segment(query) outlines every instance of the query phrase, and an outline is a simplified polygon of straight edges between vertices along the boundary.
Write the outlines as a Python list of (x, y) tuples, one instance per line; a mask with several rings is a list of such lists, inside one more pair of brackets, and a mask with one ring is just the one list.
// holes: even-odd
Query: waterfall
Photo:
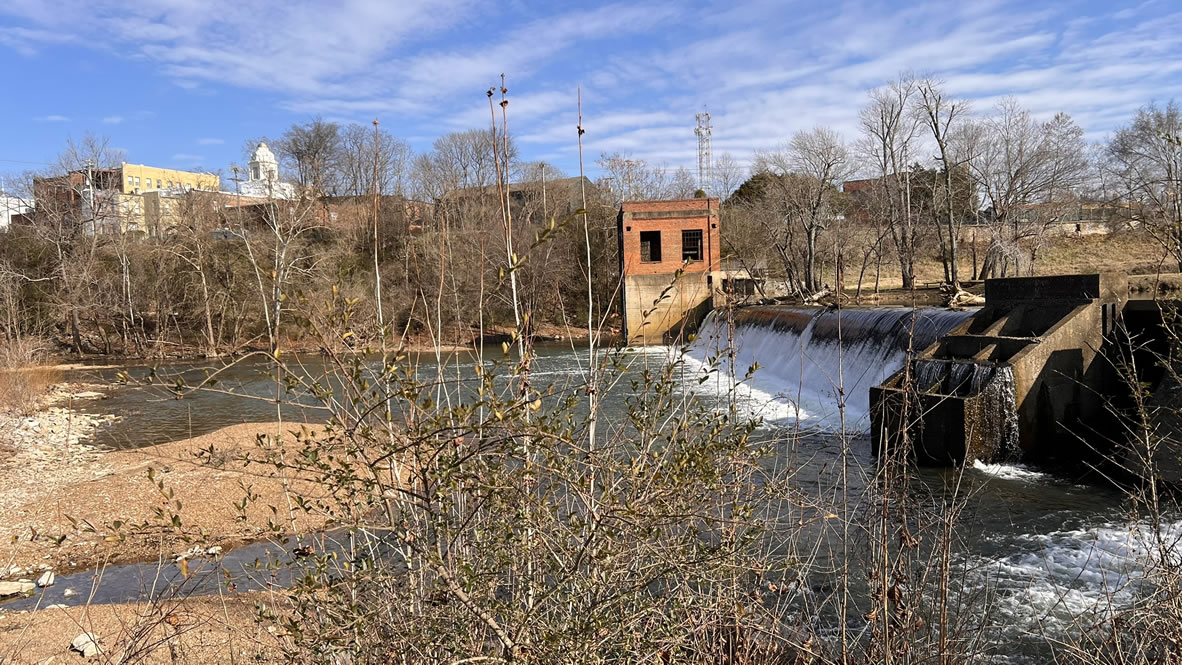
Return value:
[(1019, 435), (1015, 383), (1012, 369), (1009, 365), (997, 367), (989, 384), (982, 389), (981, 393), (984, 399), (985, 439), (996, 442), (997, 459), (1003, 459), (1019, 450)]
[(974, 311), (898, 307), (829, 309), (780, 306), (755, 306), (736, 311), (733, 324), (713, 312), (701, 326), (698, 338), (690, 347), (690, 358), (708, 367), (716, 363), (720, 380), (702, 383), (705, 388), (729, 389), (732, 380), (729, 341), (733, 339), (733, 374), (742, 380), (749, 368), (757, 363), (759, 368), (737, 391), (754, 412), (771, 421), (835, 430), (839, 425), (838, 392), (846, 396), (845, 422), (847, 430), (863, 430), (869, 427), (869, 388), (880, 383), (903, 366), (910, 350), (916, 353), (929, 346), (972, 315)]
[(1019, 436), (1015, 386), (1012, 367), (984, 362), (935, 358), (929, 359), (913, 360), (912, 369), (914, 388), (919, 392), (965, 398), (979, 398), (980, 406), (972, 426), (980, 428), (982, 441), (992, 442), (995, 459), (1002, 459), (1017, 449)]
[(978, 395), (994, 377), (997, 369), (994, 365), (969, 361), (960, 361), (944, 359), (917, 359), (912, 364), (913, 379), (916, 391), (929, 392), (938, 394), (965, 397)]

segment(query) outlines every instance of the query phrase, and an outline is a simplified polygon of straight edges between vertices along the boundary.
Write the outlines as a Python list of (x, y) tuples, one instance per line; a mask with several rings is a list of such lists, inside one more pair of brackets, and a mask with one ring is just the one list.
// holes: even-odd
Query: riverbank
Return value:
[[(90, 352), (81, 357), (71, 352), (70, 342), (64, 338), (52, 341), (57, 349), (52, 361), (43, 369), (59, 372), (87, 369), (91, 370), (117, 368), (129, 363), (149, 361), (188, 361), (218, 358), (230, 360), (254, 353), (270, 353), (270, 347), (257, 341), (229, 347), (222, 347), (211, 353), (205, 346), (174, 343), (149, 347), (142, 353), (113, 352), (109, 353)], [(510, 326), (489, 326), (482, 338), (475, 336), (465, 340), (460, 335), (448, 341), (438, 342), (425, 335), (412, 335), (396, 341), (390, 348), (409, 354), (477, 352), (481, 347), (499, 348), (502, 343), (511, 340), (514, 332)], [(535, 323), (532, 330), (535, 343), (587, 343), (587, 329), (548, 323)], [(324, 351), (319, 342), (308, 339), (282, 341), (280, 347), (285, 354), (316, 354)], [(619, 331), (613, 328), (601, 333), (598, 344), (610, 343), (618, 337)], [(344, 345), (338, 350), (349, 353), (364, 351), (363, 345)]]
[(279, 627), (256, 620), (255, 603), (273, 605), (280, 601), (270, 593), (258, 592), (225, 596), (206, 596), (158, 602), (46, 608), (31, 613), (0, 613), (0, 663), (23, 664), (82, 661), (79, 653), (69, 651), (71, 642), (82, 633), (90, 633), (103, 651), (102, 662), (173, 663), (283, 663), (281, 644), (283, 632)]
[[(289, 490), (313, 499), (318, 488), (295, 477), (281, 476), (270, 465), (243, 462), (249, 456), (257, 458), (263, 446), (279, 454), (290, 444), (287, 425), (250, 423), (228, 427), (194, 438), (131, 450), (109, 451), (63, 437), (48, 437), (13, 456), (0, 471), (0, 579), (31, 578), (40, 570), (69, 571), (110, 563), (170, 559), (195, 547), (229, 549), (272, 533), (271, 524), (288, 533), (304, 533), (324, 526), (326, 520), (295, 510), (287, 499)], [(235, 505), (249, 492), (253, 498), (243, 510)], [(286, 442), (277, 444), (276, 436), (282, 434)]]

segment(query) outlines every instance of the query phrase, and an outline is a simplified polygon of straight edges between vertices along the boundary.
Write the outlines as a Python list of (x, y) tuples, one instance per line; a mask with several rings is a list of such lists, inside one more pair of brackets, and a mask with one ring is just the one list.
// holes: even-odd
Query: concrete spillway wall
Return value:
[(1051, 453), (1050, 440), (1062, 438), (1063, 430), (1088, 430), (1090, 417), (1104, 411), (1104, 397), (1111, 392), (1115, 378), (1101, 355), (1107, 334), (1111, 333), (1128, 298), (1127, 276), (1098, 274), (990, 280), (986, 283), (986, 307), (926, 349), (870, 393), (873, 447), (877, 456), (893, 446), (905, 445), (916, 462), (927, 465), (956, 465), (979, 459), (986, 461), (1013, 459), (1036, 460)]

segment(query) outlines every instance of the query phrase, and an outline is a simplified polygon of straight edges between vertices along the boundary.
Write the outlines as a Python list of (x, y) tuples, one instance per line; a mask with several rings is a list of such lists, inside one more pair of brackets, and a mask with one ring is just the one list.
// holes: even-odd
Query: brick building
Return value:
[[(693, 327), (712, 304), (712, 290), (720, 268), (719, 200), (715, 198), (697, 198), (684, 200), (623, 202), (618, 216), (617, 231), (621, 275), (623, 282), (623, 332), (629, 344), (658, 344)], [(674, 272), (683, 270), (682, 278), (674, 280)]]

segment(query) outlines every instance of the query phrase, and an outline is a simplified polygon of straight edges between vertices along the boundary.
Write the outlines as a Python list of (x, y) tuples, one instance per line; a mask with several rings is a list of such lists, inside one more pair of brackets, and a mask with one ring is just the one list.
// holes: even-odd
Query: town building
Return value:
[(695, 198), (683, 200), (649, 201), (626, 201), (621, 204), (617, 222), (619, 267), (623, 283), (623, 334), (627, 343), (636, 345), (661, 344), (692, 329), (713, 305), (713, 293), (728, 276), (721, 272), (719, 217), (719, 198)]
[(247, 165), (247, 179), (236, 183), (235, 195), (250, 198), (263, 198), (294, 199), (296, 195), (295, 187), (291, 183), (281, 182), (279, 176), (278, 160), (265, 142), (260, 142), (255, 148)]
[(30, 213), (33, 209), (32, 205), (26, 199), (8, 194), (4, 191), (0, 189), (0, 230), (7, 229), (12, 222), (13, 218)]
[(217, 191), (219, 187), (218, 175), (123, 163), (119, 167), (76, 169), (63, 175), (44, 178), (33, 178), (34, 210), (24, 217), (34, 221), (39, 216), (46, 219), (76, 219), (90, 233), (153, 233), (150, 226), (158, 227), (159, 220), (149, 226), (144, 195), (153, 192)]
[(219, 175), (209, 173), (201, 173), (124, 163), (120, 167), (123, 194), (140, 194), (152, 190), (173, 189), (218, 191), (220, 183)]
[[(524, 225), (547, 223), (550, 218), (562, 219), (582, 208), (584, 190), (589, 201), (597, 196), (595, 183), (585, 177), (570, 177), (551, 180), (514, 183), (508, 184), (508, 196), (510, 208), (514, 220)], [(490, 218), (500, 222), (500, 198), (502, 190), (497, 184), (456, 189), (444, 193), (435, 203), (435, 219), (446, 223), (452, 228), (480, 227)]]

